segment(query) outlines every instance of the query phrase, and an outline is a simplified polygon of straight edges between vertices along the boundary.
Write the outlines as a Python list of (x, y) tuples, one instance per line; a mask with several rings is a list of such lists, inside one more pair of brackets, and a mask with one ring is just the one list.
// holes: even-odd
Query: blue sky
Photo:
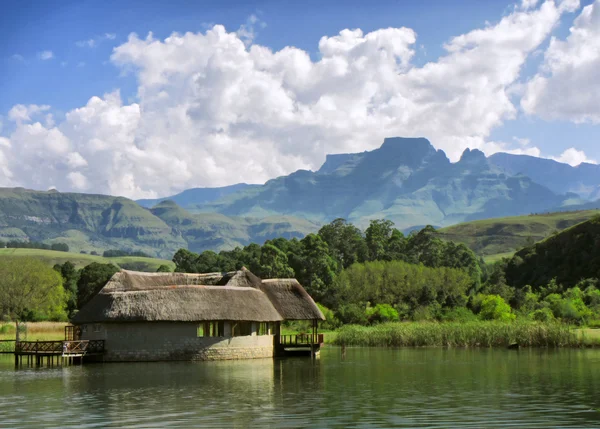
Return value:
[[(574, 26), (600, 38), (594, 28), (600, 2), (568, 0), (556, 3), (526, 0), (523, 4), (498, 0), (449, 2), (440, 0), (363, 2), (277, 1), (130, 1), (5, 1), (0, 19), (0, 120), (0, 172), (5, 172), (0, 184), (115, 193), (133, 197), (162, 195), (188, 187), (225, 185), (240, 181), (257, 182), (301, 168), (317, 168), (326, 153), (373, 149), (388, 134), (423, 134), (455, 160), (466, 147), (477, 147), (489, 153), (503, 149), (560, 159), (572, 163), (600, 160), (600, 112), (591, 110), (585, 93), (599, 91), (600, 83), (586, 70), (571, 72), (568, 80), (561, 77), (565, 69), (546, 59), (559, 57), (576, 65), (579, 46), (569, 30)], [(229, 75), (223, 62), (211, 69), (201, 55), (220, 60), (231, 41), (209, 54), (199, 45), (210, 42), (182, 38), (175, 49), (165, 40), (174, 32), (206, 36), (217, 23), (246, 43), (246, 53), (230, 51), (244, 62), (249, 54), (253, 62), (245, 74)], [(294, 76), (294, 66), (307, 73), (307, 65), (291, 58), (281, 59), (283, 65), (262, 64), (255, 47), (269, 48), (273, 54), (293, 47), (310, 57), (311, 80), (324, 79), (319, 85)], [(479, 28), (497, 39), (518, 32), (522, 52), (507, 44), (498, 47), (476, 32)], [(208, 110), (205, 96), (189, 97), (196, 90), (214, 98), (236, 96), (251, 105), (240, 106), (227, 100)], [(36, 179), (29, 169), (14, 164), (46, 159), (51, 166)], [(343, 30), (361, 29), (362, 34), (349, 36), (355, 51), (338, 50)], [(367, 71), (362, 65), (353, 77), (335, 79), (362, 61), (382, 64)], [(469, 85), (460, 79), (489, 80), (490, 85), (468, 94)], [(254, 160), (247, 166), (247, 156), (241, 157), (233, 175), (224, 165), (243, 151)], [(275, 97), (263, 106), (264, 94), (256, 101), (249, 89), (255, 86)], [(355, 119), (347, 127), (339, 110), (358, 97), (362, 98), (344, 114)], [(450, 51), (444, 46), (463, 34), (470, 40)], [(343, 71), (318, 71), (328, 57)], [(188, 56), (200, 59), (179, 72), (177, 66)], [(389, 83), (390, 72), (399, 74), (407, 81)], [(567, 96), (565, 107), (559, 103), (574, 87), (582, 97)], [(189, 158), (206, 160), (199, 173)], [(166, 173), (162, 180), (155, 179), (176, 164), (180, 173)], [(91, 97), (98, 97), (102, 103), (90, 108)], [(380, 31), (387, 28), (406, 29), (393, 34)], [(157, 46), (144, 41), (150, 31)], [(294, 112), (269, 117), (290, 107)], [(600, 65), (600, 60), (592, 55), (588, 63)], [(448, 89), (439, 73), (448, 73)], [(257, 104), (258, 118), (248, 114)], [(510, 76), (500, 76), (504, 63)], [(439, 66), (439, 72), (431, 72), (429, 65)], [(532, 84), (544, 79), (543, 89)], [(319, 47), (324, 35), (330, 43)], [(529, 30), (539, 22), (539, 32)], [(127, 40), (135, 32), (140, 39)], [(561, 43), (551, 47), (552, 37)], [(463, 58), (451, 55), (463, 50)]]

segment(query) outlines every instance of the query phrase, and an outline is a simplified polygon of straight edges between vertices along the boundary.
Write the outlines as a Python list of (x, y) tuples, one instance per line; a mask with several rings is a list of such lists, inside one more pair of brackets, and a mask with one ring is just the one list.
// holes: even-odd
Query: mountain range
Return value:
[(372, 219), (385, 218), (392, 220), (399, 229), (410, 230), (429, 224), (440, 227), (481, 219), (563, 210), (600, 207), (597, 201), (600, 167), (590, 164), (574, 167), (549, 160), (498, 153), (488, 158), (479, 150), (466, 150), (458, 162), (452, 163), (443, 151), (437, 150), (425, 138), (387, 138), (380, 148), (362, 153), (328, 155), (325, 162), (317, 172), (302, 170), (270, 180), (262, 185), (239, 184), (220, 188), (193, 188), (167, 198), (133, 201), (126, 198), (101, 195), (34, 191), (17, 188), (0, 188), (0, 239), (65, 242), (74, 250), (101, 250), (109, 248), (144, 251), (155, 256), (169, 258), (181, 246), (194, 251), (225, 249), (280, 236), (297, 238), (318, 229), (320, 224), (342, 217), (364, 228)]

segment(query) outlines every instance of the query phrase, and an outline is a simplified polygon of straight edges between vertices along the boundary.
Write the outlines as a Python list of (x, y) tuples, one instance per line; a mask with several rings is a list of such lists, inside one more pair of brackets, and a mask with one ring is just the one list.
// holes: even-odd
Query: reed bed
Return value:
[(401, 323), (387, 323), (369, 327), (350, 325), (342, 327), (334, 340), (334, 344), (349, 346), (426, 347), (507, 347), (514, 344), (524, 347), (582, 347), (587, 345), (584, 338), (567, 325), (558, 323), (540, 323), (517, 321), (511, 323), (475, 321), (474, 322), (456, 323), (451, 322), (441, 323), (423, 322)]

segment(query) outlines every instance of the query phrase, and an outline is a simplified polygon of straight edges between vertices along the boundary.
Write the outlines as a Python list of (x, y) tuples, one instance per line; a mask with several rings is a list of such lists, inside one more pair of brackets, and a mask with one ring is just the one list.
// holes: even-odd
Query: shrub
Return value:
[(509, 321), (515, 319), (515, 317), (509, 305), (505, 302), (503, 298), (497, 295), (488, 295), (482, 298), (479, 315), (482, 320), (494, 320)]
[(399, 321), (399, 315), (398, 311), (388, 304), (378, 304), (374, 307), (367, 307), (365, 313), (369, 323), (371, 324), (375, 323), (388, 322)]
[(554, 316), (552, 312), (549, 308), (542, 308), (544, 309), (539, 309), (534, 311), (530, 314), (530, 318), (535, 321), (544, 322), (548, 322), (552, 320), (554, 320)]
[(363, 325), (367, 323), (367, 317), (364, 308), (356, 304), (347, 304), (349, 305), (344, 305), (339, 308), (336, 314), (338, 318), (342, 323), (347, 324), (359, 324)]
[(477, 316), (469, 309), (464, 307), (455, 307), (457, 308), (446, 309), (441, 316), (441, 320), (445, 322), (469, 322), (477, 320)]

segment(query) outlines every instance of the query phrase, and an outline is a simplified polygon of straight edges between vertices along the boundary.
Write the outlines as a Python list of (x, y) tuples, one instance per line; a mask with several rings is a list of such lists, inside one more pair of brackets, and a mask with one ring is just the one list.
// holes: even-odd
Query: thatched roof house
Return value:
[[(193, 274), (181, 273), (144, 273), (123, 270), (115, 274), (98, 294), (93, 297), (72, 319), (73, 324), (80, 328), (82, 339), (105, 339), (107, 352), (118, 360), (151, 360), (183, 356), (201, 359), (208, 358), (207, 353), (216, 348), (222, 358), (231, 358), (231, 353), (222, 353), (223, 345), (219, 348), (214, 338), (228, 338), (231, 346), (231, 338), (236, 337), (240, 349), (262, 349), (262, 355), (274, 355), (273, 337), (276, 345), (279, 337), (280, 323), (285, 320), (312, 320), (316, 329), (316, 322), (325, 318), (311, 297), (295, 279), (261, 280), (246, 269), (228, 273)], [(130, 344), (140, 340), (153, 345), (141, 355), (137, 354), (131, 358)], [(165, 356), (165, 343), (170, 345), (169, 356)]]

